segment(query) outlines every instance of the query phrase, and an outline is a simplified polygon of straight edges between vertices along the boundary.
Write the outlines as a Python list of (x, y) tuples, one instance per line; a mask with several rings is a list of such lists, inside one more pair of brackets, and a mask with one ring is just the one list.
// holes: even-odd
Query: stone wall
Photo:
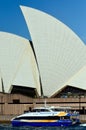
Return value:
[(14, 115), (18, 114), (17, 115), (26, 112), (24, 111), (28, 111), (30, 108), (31, 106), (31, 108), (36, 107), (48, 105), (46, 106), (59, 106), (70, 107), (74, 110), (81, 110), (81, 111), (83, 110), (85, 115), (86, 111), (85, 113), (86, 109), (86, 97), (76, 98), (48, 98), (42, 99), (44, 98), (37, 98), (39, 99), (33, 98), (35, 99), (25, 96), (24, 96), (20, 94), (2, 94), (1, 92), (0, 97), (0, 114), (7, 115)]

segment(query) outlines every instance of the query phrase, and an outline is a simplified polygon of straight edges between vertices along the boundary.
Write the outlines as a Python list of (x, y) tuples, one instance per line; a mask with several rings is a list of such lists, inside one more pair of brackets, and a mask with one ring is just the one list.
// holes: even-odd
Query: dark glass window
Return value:
[(19, 104), (20, 102), (20, 100), (18, 99), (13, 99), (13, 103), (15, 104)]

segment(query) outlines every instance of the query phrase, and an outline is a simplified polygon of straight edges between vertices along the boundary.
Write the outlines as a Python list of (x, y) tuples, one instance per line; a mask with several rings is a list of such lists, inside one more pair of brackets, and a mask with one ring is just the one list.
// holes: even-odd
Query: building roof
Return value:
[[(37, 88), (38, 93), (40, 96), (40, 90), (39, 75), (35, 59), (32, 49), (30, 45), (30, 42), (26, 39), (16, 35), (4, 32), (0, 32), (0, 76), (3, 80), (4, 91), (7, 92), (5, 93), (11, 92), (12, 86), (13, 85), (30, 87), (35, 88)], [(2, 87), (0, 87), (0, 91), (2, 91)]]
[(36, 55), (41, 77), (42, 84), (44, 95), (49, 96), (53, 95), (56, 92), (61, 89), (65, 85), (67, 85), (68, 81), (78, 73), (78, 71), (82, 69), (86, 63), (86, 47), (85, 45), (75, 33), (68, 27), (63, 23), (57, 19), (45, 13), (38, 10), (23, 6), (21, 6), (21, 9), (25, 18), (28, 28), (29, 32), (30, 32)]
[[(4, 91), (7, 93), (11, 93), (9, 92), (15, 93), (16, 91), (21, 92), (26, 87), (24, 93), (24, 95), (27, 90), (31, 90), (31, 95), (35, 94), (36, 91), (41, 97), (41, 83), (44, 95), (49, 97), (53, 95), (57, 92), (61, 90), (63, 90), (64, 86), (68, 86), (67, 85), (76, 87), (81, 88), (86, 90), (85, 86), (86, 68), (86, 47), (85, 45), (75, 33), (68, 27), (63, 23), (57, 19), (45, 13), (38, 10), (27, 7), (21, 6), (21, 9), (23, 13), (32, 39), (32, 43), (28, 40), (19, 36), (12, 34), (4, 32), (0, 32), (0, 77), (3, 84), (0, 85), (0, 91)], [(12, 87), (13, 85), (13, 89), (12, 91)], [(21, 89), (20, 87), (22, 87), (22, 90)]]

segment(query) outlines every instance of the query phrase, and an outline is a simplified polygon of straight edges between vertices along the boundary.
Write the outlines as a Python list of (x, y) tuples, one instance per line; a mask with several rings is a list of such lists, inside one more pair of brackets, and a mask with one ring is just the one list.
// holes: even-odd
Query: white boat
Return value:
[(39, 108), (35, 108), (30, 112), (28, 112), (13, 118), (11, 121), (13, 126), (69, 126), (74, 125), (80, 123), (80, 121), (78, 117), (79, 115), (80, 114), (76, 112), (72, 112), (72, 113), (61, 109), (61, 110), (56, 109), (58, 108), (50, 107), (37, 107)]

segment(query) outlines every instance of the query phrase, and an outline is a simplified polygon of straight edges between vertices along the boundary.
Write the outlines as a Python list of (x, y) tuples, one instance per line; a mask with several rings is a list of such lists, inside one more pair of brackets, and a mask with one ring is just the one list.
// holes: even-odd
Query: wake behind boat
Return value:
[(58, 108), (50, 107), (37, 107), (39, 108), (35, 108), (30, 112), (28, 112), (16, 117), (11, 120), (13, 126), (69, 126), (80, 123), (80, 121), (78, 117), (79, 115), (80, 114), (76, 112), (72, 112), (72, 113), (61, 109), (61, 110), (56, 109)]

